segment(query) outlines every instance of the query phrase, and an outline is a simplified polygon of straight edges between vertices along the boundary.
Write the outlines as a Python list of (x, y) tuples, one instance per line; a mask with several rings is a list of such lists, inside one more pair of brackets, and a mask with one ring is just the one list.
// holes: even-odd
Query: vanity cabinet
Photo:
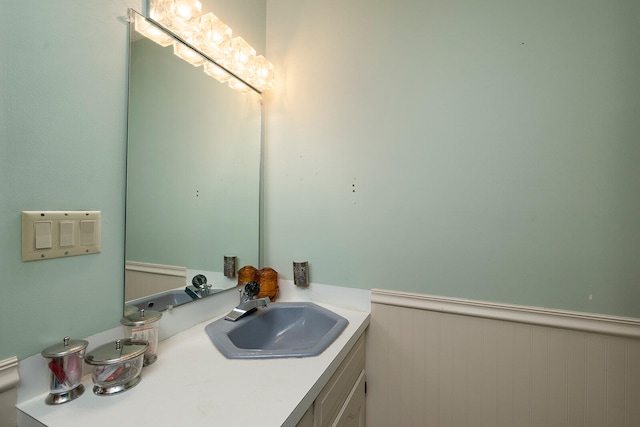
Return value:
[(365, 343), (363, 334), (317, 397), (314, 402), (297, 425), (297, 427), (364, 427), (365, 423)]
[[(158, 347), (159, 361), (143, 370), (142, 381), (133, 389), (120, 395), (111, 397), (98, 396), (90, 391), (91, 384), (90, 373), (82, 377), (86, 390), (82, 397), (68, 404), (52, 406), (45, 404), (46, 384), (41, 384), (48, 371), (40, 353), (20, 362), (26, 374), (24, 401), (18, 403), (19, 415), (18, 426), (83, 427), (112, 427), (114, 419), (134, 417), (144, 408), (144, 425), (163, 426), (232, 426), (238, 423), (238, 415), (247, 411), (247, 399), (239, 399), (236, 393), (211, 393), (211, 386), (223, 390), (236, 390), (239, 384), (251, 385), (244, 391), (251, 399), (259, 395), (262, 406), (270, 409), (262, 412), (254, 424), (262, 426), (312, 427), (319, 426), (363, 426), (364, 410), (365, 333), (371, 316), (368, 311), (329, 305), (331, 310), (348, 320), (347, 326), (326, 351), (315, 357), (280, 360), (257, 359), (240, 361), (228, 359), (214, 347), (205, 329), (212, 319), (197, 324), (160, 342)], [(186, 317), (169, 316), (168, 322), (177, 322), (163, 327), (177, 329), (179, 323), (200, 315), (188, 306), (173, 312)], [(93, 344), (103, 344), (105, 336), (117, 336), (123, 332), (120, 327), (90, 339), (98, 341)], [(185, 353), (191, 366), (215, 366), (216, 369), (184, 369)], [(331, 295), (344, 302), (338, 290), (331, 288)], [(362, 291), (363, 301), (368, 297), (368, 291)], [(200, 396), (194, 407), (193, 396)], [(153, 402), (148, 401), (150, 394), (154, 396)], [(206, 303), (205, 299), (193, 308)], [(351, 298), (352, 290), (346, 296)]]

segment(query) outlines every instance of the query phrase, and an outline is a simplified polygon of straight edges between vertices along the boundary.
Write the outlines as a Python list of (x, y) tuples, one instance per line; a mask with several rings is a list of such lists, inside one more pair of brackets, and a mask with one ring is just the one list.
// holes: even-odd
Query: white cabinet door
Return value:
[(365, 343), (364, 335), (359, 339), (336, 371), (316, 398), (314, 402), (295, 427), (365, 427)]
[(338, 416), (332, 426), (333, 427), (365, 427), (365, 372), (363, 370), (350, 393)]
[(312, 404), (311, 406), (307, 411), (303, 417), (298, 423), (295, 427), (314, 427), (313, 406)]
[(329, 381), (317, 397), (314, 403), (314, 427), (329, 427), (335, 425), (335, 421), (339, 412), (344, 409), (344, 405), (358, 380), (365, 367), (365, 341), (363, 336), (358, 341)]

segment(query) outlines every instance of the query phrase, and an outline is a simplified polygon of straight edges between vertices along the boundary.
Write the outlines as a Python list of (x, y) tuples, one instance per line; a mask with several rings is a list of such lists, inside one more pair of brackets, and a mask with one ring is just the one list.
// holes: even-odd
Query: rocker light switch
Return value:
[(34, 223), (35, 245), (35, 249), (47, 249), (52, 247), (52, 221), (36, 221)]
[(91, 246), (95, 244), (95, 220), (81, 220), (80, 223), (80, 246)]
[(60, 237), (59, 241), (60, 247), (70, 247), (74, 246), (75, 241), (74, 240), (74, 222), (69, 220), (60, 221)]

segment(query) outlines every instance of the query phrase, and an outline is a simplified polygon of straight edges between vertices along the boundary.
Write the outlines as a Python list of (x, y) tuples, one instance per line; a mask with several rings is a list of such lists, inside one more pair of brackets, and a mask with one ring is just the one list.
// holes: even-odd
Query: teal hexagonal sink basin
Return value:
[(301, 357), (315, 356), (323, 352), (342, 332), (349, 322), (341, 316), (329, 310), (310, 302), (277, 302), (235, 322), (219, 319), (207, 325), (204, 330), (222, 354), (231, 359)]

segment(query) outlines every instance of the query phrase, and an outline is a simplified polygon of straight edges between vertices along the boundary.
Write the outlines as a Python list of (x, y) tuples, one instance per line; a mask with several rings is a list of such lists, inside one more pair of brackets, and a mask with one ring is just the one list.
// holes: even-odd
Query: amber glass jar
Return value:
[(274, 302), (277, 296), (279, 291), (278, 280), (278, 273), (274, 269), (267, 267), (258, 271), (256, 275), (256, 280), (260, 285), (260, 291), (257, 296), (258, 298), (269, 297), (272, 302)]
[(242, 286), (249, 282), (256, 281), (256, 277), (257, 269), (252, 266), (245, 266), (240, 268), (238, 272), (238, 286)]

